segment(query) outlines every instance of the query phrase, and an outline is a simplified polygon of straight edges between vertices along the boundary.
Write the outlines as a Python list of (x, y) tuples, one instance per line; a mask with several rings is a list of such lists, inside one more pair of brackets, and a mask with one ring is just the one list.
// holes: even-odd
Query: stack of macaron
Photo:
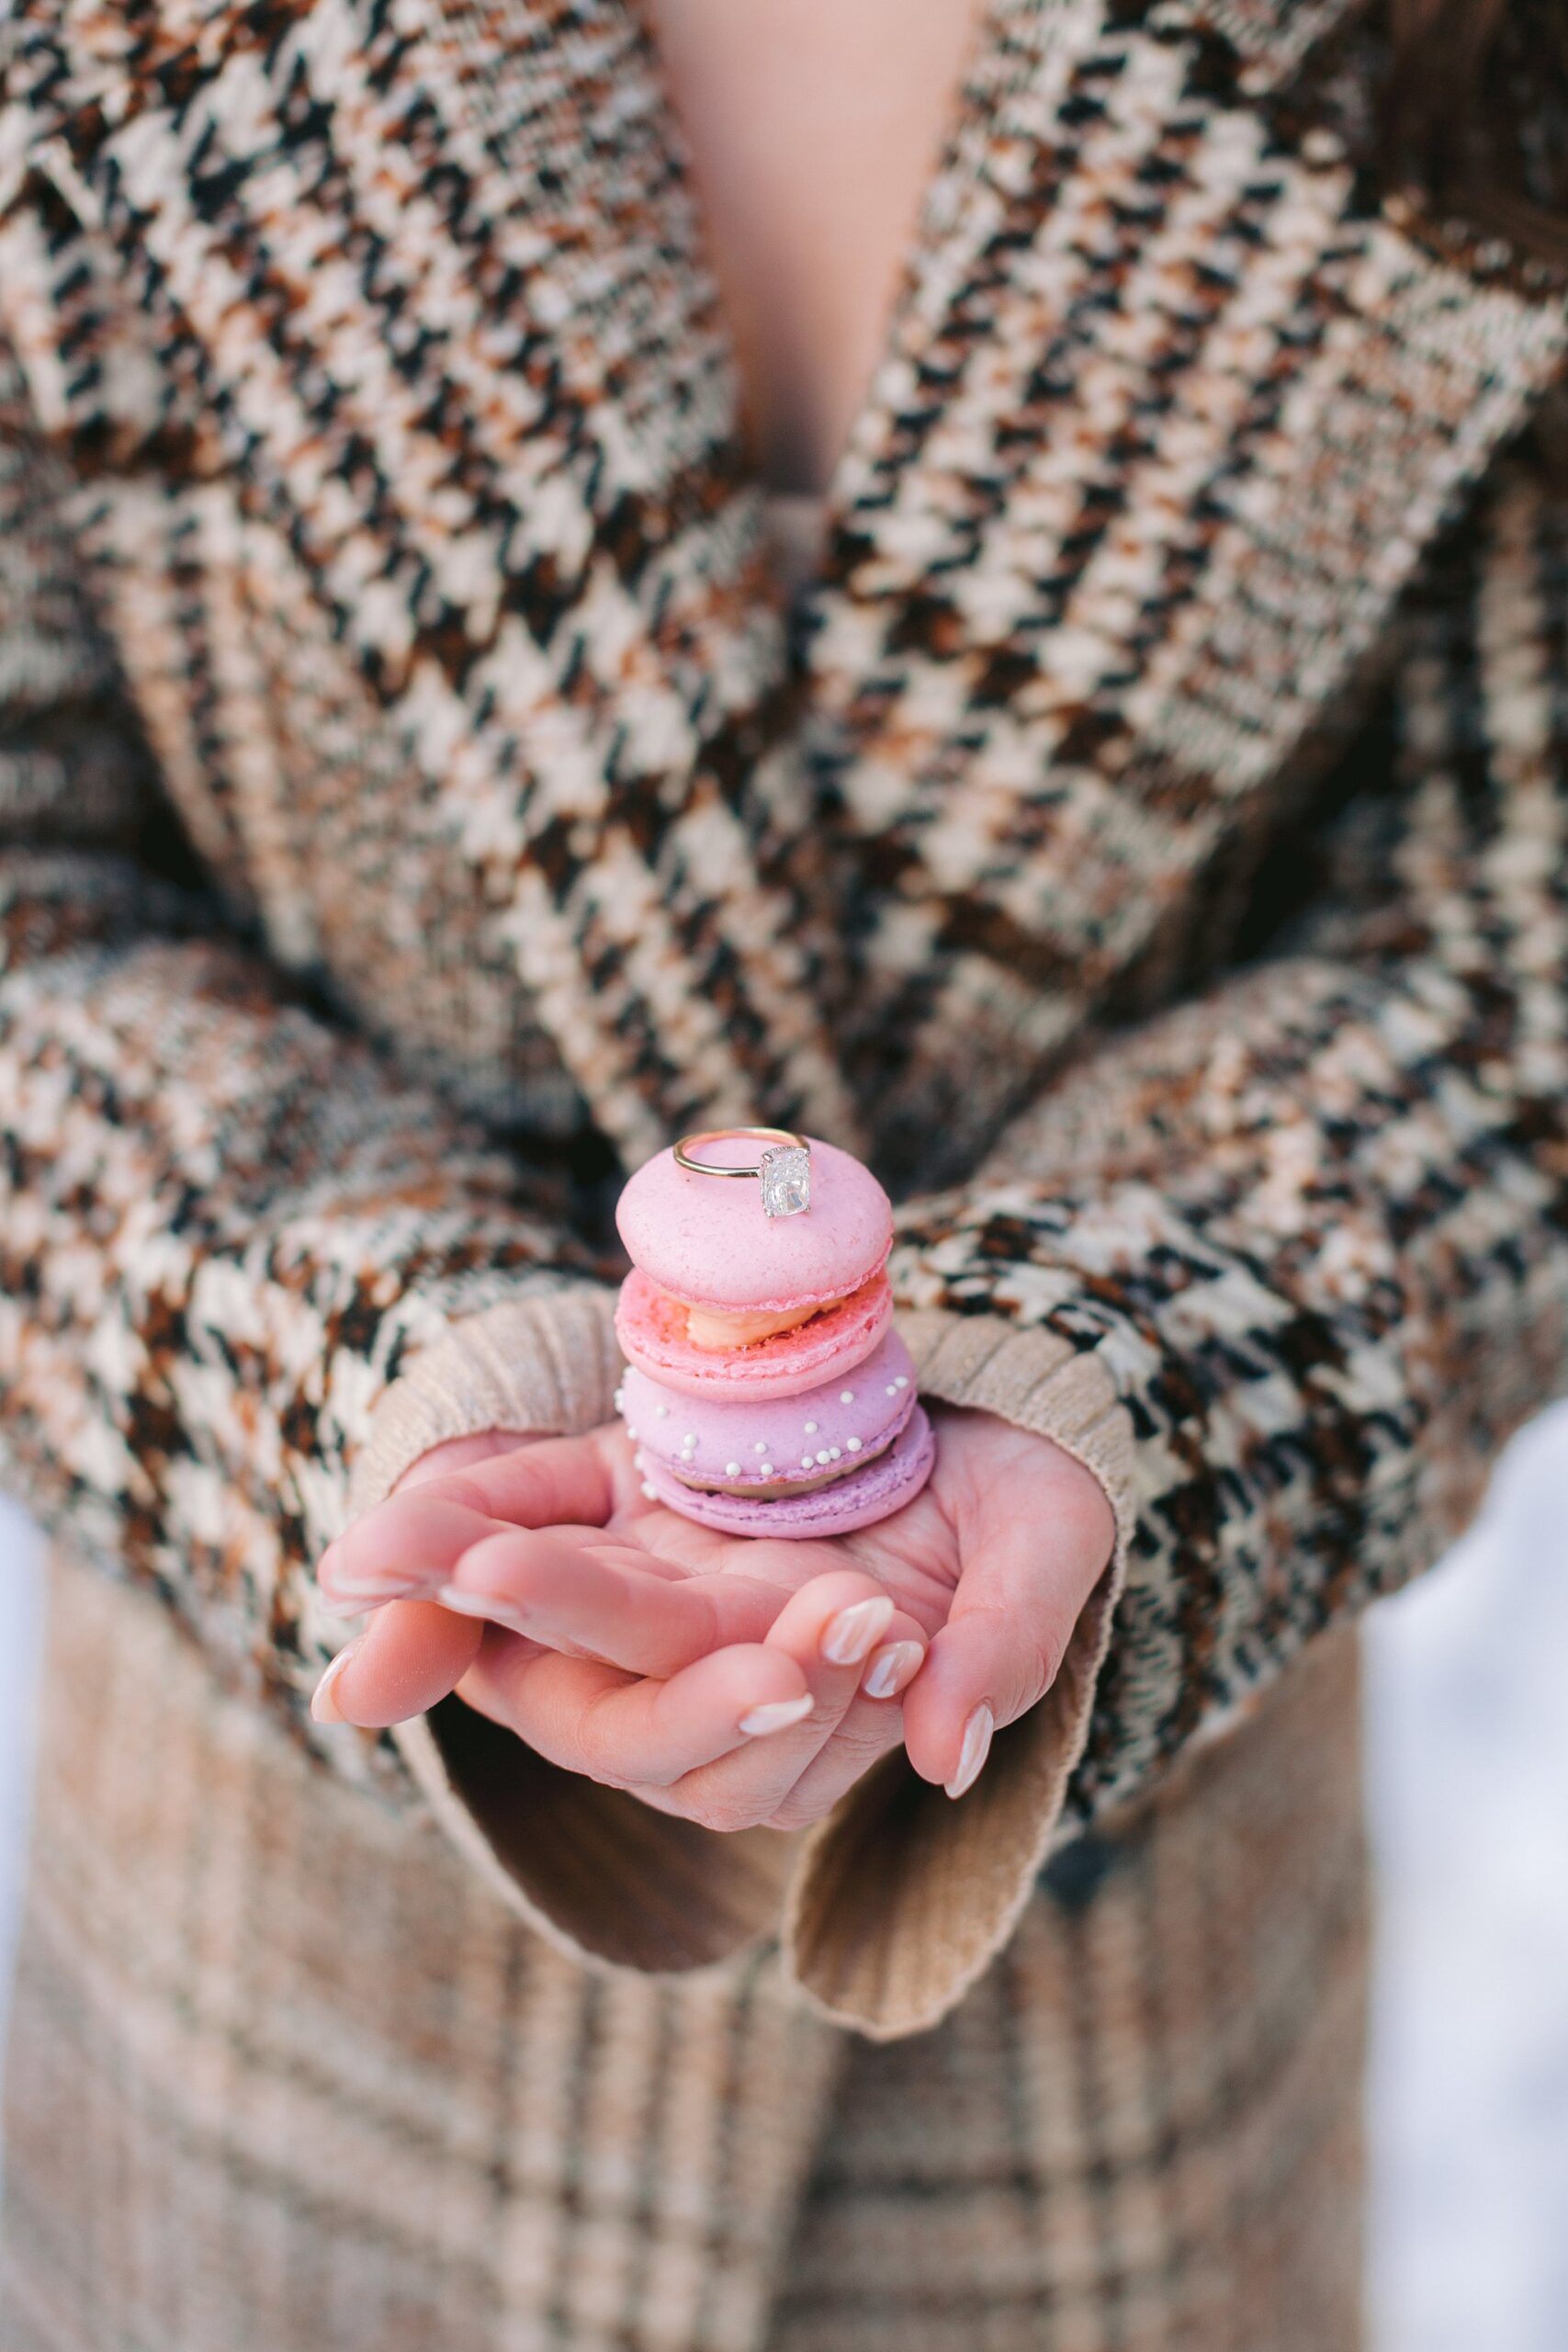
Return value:
[(893, 1236), (890, 1202), (874, 1177), (844, 1150), (796, 1136), (769, 1148), (774, 1131), (737, 1128), (692, 1138), (648, 1161), (626, 1185), (616, 1224), (633, 1266), (618, 1299), (615, 1329), (628, 1365), (617, 1400), (647, 1494), (690, 1519), (726, 1533), (808, 1538), (845, 1533), (890, 1516), (921, 1490), (933, 1466), (934, 1437), (918, 1399), (913, 1361), (894, 1329), (886, 1262)]

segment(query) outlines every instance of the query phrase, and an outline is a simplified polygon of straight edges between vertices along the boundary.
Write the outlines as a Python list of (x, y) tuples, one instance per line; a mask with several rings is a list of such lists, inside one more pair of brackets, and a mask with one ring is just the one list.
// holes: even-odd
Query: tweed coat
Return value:
[[(0, 28), (0, 1441), (6, 1478), (70, 1545), (171, 1611), (231, 1694), (269, 1711), (363, 1819), (438, 1820), (481, 1894), (576, 1969), (733, 1972), (771, 1939), (777, 1989), (877, 2041), (946, 2018), (1039, 1905), (1035, 1882), (1235, 1724), (1317, 1635), (1432, 1559), (1465, 1520), (1498, 1442), (1568, 1365), (1568, 803), (1562, 698), (1568, 509), (1550, 469), (1568, 311), (1551, 273), (1378, 188), (1352, 158), (1366, 60), (1340, 0), (990, 0), (876, 371), (833, 481), (827, 556), (793, 605), (773, 580), (688, 170), (631, 0), (19, 0)], [(557, 1772), (452, 1704), (389, 1742), (309, 1725), (307, 1694), (343, 1634), (312, 1591), (313, 1556), (430, 1442), (476, 1427), (578, 1428), (604, 1416), (615, 1366), (592, 1173), (700, 1123), (783, 1120), (867, 1148), (901, 1193), (895, 1287), (926, 1389), (1056, 1438), (1102, 1478), (1120, 1540), (1050, 1692), (956, 1807), (891, 1762), (806, 1840), (711, 1838)], [(122, 2341), (72, 2319), (32, 2322), (39, 2342)], [(533, 2313), (494, 2340), (578, 2343)], [(667, 2340), (752, 2343), (740, 2320)]]

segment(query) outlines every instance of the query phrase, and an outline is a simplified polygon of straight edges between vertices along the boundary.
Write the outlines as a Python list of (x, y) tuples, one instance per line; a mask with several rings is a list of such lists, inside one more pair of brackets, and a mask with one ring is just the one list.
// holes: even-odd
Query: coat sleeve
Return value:
[(588, 1268), (527, 1171), (487, 1148), (451, 1109), (305, 1005), (196, 888), (159, 879), (159, 795), (84, 598), (62, 524), (53, 453), (31, 433), (17, 379), (0, 360), (0, 1476), (51, 1530), (161, 1597), (233, 1684), (255, 1690), (348, 1773), (407, 1790), (390, 1744), (309, 1725), (309, 1693), (346, 1630), (320, 1613), (309, 1566), (344, 1521), (349, 1479), (378, 1396), (460, 1317), (502, 1306), (523, 1324), (548, 1295), (566, 1310), (565, 1334), (508, 1380), (498, 1401), (520, 1428), (602, 1419), (615, 1371)]
[[(1352, 767), (1335, 818), (1292, 854), (1293, 889), (1312, 881), (1282, 947), (1171, 1013), (1107, 1042), (1016, 1124), (972, 1188), (914, 1203), (903, 1215), (893, 1273), (928, 1393), (990, 1409), (1060, 1441), (1099, 1470), (1116, 1507), (1122, 1541), (1051, 1696), (1004, 1736), (973, 1796), (955, 1808), (889, 1778), (861, 1789), (818, 1839), (792, 1904), (795, 1965), (833, 2008), (858, 2016), (926, 2017), (997, 1948), (1052, 1845), (1101, 1820), (1196, 1741), (1222, 1731), (1316, 1634), (1437, 1559), (1467, 1521), (1506, 1436), (1568, 1384), (1568, 501), (1545, 470), (1515, 458), (1434, 570), (1409, 616), (1389, 733)], [(853, 1895), (872, 1851), (880, 1856), (875, 1912)]]

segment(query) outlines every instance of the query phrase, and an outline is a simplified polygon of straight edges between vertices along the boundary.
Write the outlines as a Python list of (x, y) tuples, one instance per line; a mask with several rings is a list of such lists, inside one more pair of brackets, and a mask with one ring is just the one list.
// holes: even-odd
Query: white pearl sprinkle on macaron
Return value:
[(809, 1469), (814, 1466), (814, 1458), (812, 1454), (808, 1453), (801, 1457), (801, 1468)]
[(628, 1424), (626, 1430), (627, 1438), (634, 1442), (637, 1441), (639, 1432), (634, 1426)]
[(886, 1384), (885, 1394), (891, 1397), (897, 1394), (897, 1383)]
[(895, 1381), (895, 1388), (901, 1392), (908, 1386), (908, 1377), (905, 1375), (897, 1375)]
[(774, 1466), (771, 1462), (763, 1461), (761, 1465), (761, 1475), (766, 1478), (771, 1478), (775, 1475)]
[(821, 1450), (817, 1453), (815, 1459), (818, 1464), (822, 1465), (828, 1464), (831, 1458), (829, 1452), (826, 1450)]
[(847, 1405), (852, 1404), (854, 1400), (854, 1392), (847, 1389), (840, 1393), (840, 1403)]
[(760, 1456), (765, 1455), (769, 1450), (767, 1442), (755, 1442), (752, 1449), (755, 1453)]
[(650, 1483), (644, 1481), (641, 1486), (641, 1492), (644, 1498), (649, 1499), (657, 1499), (658, 1489)]
[(808, 1435), (818, 1434), (818, 1423), (814, 1419), (807, 1421), (804, 1426), (805, 1433)]
[(737, 1462), (731, 1462), (726, 1464), (725, 1475), (730, 1478), (739, 1477), (741, 1474), (741, 1465)]
[(841, 1458), (840, 1448), (834, 1447), (829, 1450), (829, 1460), (836, 1461)]
[(846, 1439), (846, 1449), (852, 1453), (858, 1453), (862, 1448), (862, 1440), (854, 1435)]
[(656, 1405), (655, 1409), (656, 1418), (662, 1419), (669, 1417), (670, 1408), (666, 1405), (661, 1403)]

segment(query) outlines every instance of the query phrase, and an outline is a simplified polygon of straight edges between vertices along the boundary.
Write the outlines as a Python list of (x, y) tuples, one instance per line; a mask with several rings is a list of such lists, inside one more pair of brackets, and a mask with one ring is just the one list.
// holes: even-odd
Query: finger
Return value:
[[(868, 1658), (896, 1623), (901, 1638), (919, 1639), (914, 1622), (900, 1618), (890, 1595), (873, 1578), (856, 1570), (837, 1570), (817, 1577), (788, 1601), (767, 1636), (767, 1649), (794, 1662), (814, 1701), (811, 1715), (766, 1742), (694, 1772), (671, 1789), (673, 1806), (712, 1827), (737, 1828), (774, 1819), (802, 1775), (832, 1739), (856, 1696)], [(886, 1711), (873, 1708), (878, 1742), (886, 1739)]]
[[(768, 1826), (789, 1831), (822, 1819), (882, 1757), (903, 1745), (902, 1707), (886, 1702), (900, 1696), (922, 1668), (927, 1652), (926, 1640), (916, 1620), (901, 1611), (894, 1614), (877, 1648), (871, 1654), (859, 1688), (841, 1713), (832, 1732), (782, 1799)], [(880, 1661), (882, 1668), (875, 1696), (868, 1692), (868, 1680)]]
[(904, 1702), (905, 1744), (916, 1770), (953, 1795), (964, 1794), (984, 1767), (995, 1728), (1013, 1722), (1039, 1702), (1054, 1682), (1081, 1611), (1111, 1556), (1115, 1521), (1100, 1487), (1085, 1473), (1080, 1481), (1065, 1482), (1047, 1526), (1032, 1520), (987, 1544), (980, 1556), (964, 1566), (947, 1622), (932, 1640), (928, 1659)]
[(347, 1722), (365, 1727), (382, 1727), (420, 1715), (454, 1690), (473, 1662), (484, 1635), (482, 1625), (423, 1602), (402, 1602), (377, 1611), (364, 1633), (334, 1658), (317, 1688), (311, 1705), (312, 1717), (320, 1723)]
[(798, 1667), (786, 1655), (759, 1645), (726, 1647), (664, 1681), (626, 1677), (595, 1661), (538, 1650), (492, 1628), (461, 1686), (461, 1697), (512, 1729), (532, 1748), (564, 1769), (614, 1786), (664, 1786), (749, 1743), (761, 1745), (799, 1723), (810, 1712), (811, 1697)]
[(607, 1423), (581, 1435), (554, 1437), (479, 1461), (458, 1474), (461, 1491), (456, 1498), (503, 1522), (526, 1526), (570, 1523), (603, 1524), (637, 1491), (638, 1483), (626, 1433), (619, 1421)]
[(829, 1738), (806, 1766), (764, 1825), (784, 1831), (798, 1830), (823, 1819), (883, 1757), (903, 1746), (899, 1711), (856, 1699)]
[(344, 1614), (418, 1593), (432, 1593), (446, 1581), (461, 1555), (485, 1535), (509, 1524), (541, 1528), (562, 1523), (604, 1524), (616, 1502), (615, 1473), (608, 1448), (593, 1432), (587, 1437), (542, 1441), (407, 1488), (364, 1513), (322, 1555), (317, 1579), (330, 1604)]
[(761, 1642), (779, 1617), (782, 1596), (775, 1586), (739, 1573), (671, 1577), (649, 1567), (641, 1549), (616, 1544), (595, 1529), (554, 1528), (543, 1531), (507, 1530), (488, 1534), (462, 1555), (439, 1594), (445, 1607), (485, 1618), (555, 1649), (584, 1652), (622, 1670), (663, 1679), (723, 1645)]
[(439, 1477), (463, 1472), (479, 1461), (547, 1441), (542, 1433), (491, 1430), (442, 1442), (416, 1459), (401, 1476), (393, 1491), (401, 1493)]

